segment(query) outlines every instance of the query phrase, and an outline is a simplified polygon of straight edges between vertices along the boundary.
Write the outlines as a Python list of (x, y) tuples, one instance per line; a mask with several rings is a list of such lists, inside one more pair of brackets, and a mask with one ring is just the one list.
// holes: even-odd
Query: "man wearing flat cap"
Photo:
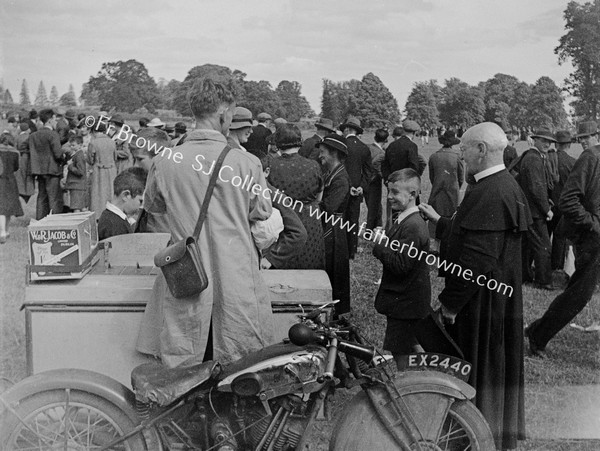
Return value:
[(555, 152), (558, 177), (551, 194), (551, 199), (554, 204), (552, 208), (554, 215), (552, 219), (548, 224), (550, 233), (552, 237), (551, 266), (552, 270), (561, 270), (564, 268), (567, 248), (564, 225), (561, 221), (562, 213), (559, 207), (559, 202), (562, 191), (576, 160), (567, 153), (570, 148), (572, 139), (571, 134), (568, 130), (557, 131), (555, 138), (557, 142)]
[(262, 112), (257, 115), (258, 125), (254, 126), (252, 130), (252, 133), (248, 139), (246, 146), (247, 151), (260, 158), (268, 153), (268, 143), (267, 139), (273, 134), (269, 127), (271, 122), (272, 117), (268, 113)]
[(373, 176), (373, 171), (370, 151), (367, 145), (360, 140), (356, 135), (364, 133), (358, 118), (351, 116), (339, 127), (346, 139), (348, 150), (348, 155), (345, 164), (351, 183), (350, 196), (344, 219), (351, 224), (356, 224), (355, 228), (347, 234), (348, 248), (349, 257), (353, 259), (357, 251), (358, 245), (358, 237), (357, 230), (360, 213), (360, 207), (363, 197), (366, 193), (369, 183)]
[[(550, 263), (551, 247), (547, 224), (553, 217), (550, 194), (553, 186), (548, 159), (548, 150), (555, 141), (554, 134), (548, 129), (540, 129), (532, 135), (534, 146), (526, 151), (521, 160), (518, 181), (528, 201), (533, 221), (529, 229), (523, 248), (523, 282), (534, 282), (534, 287), (553, 291), (552, 274)], [(535, 274), (533, 274), (531, 266), (533, 261), (535, 265)]]
[(304, 141), (299, 151), (300, 155), (306, 158), (312, 159), (319, 161), (320, 150), (317, 146), (323, 139), (327, 135), (335, 132), (332, 119), (320, 118), (315, 123), (316, 131), (314, 135)]
[[(413, 142), (416, 133), (420, 131), (420, 127), (414, 120), (405, 120), (402, 125), (403, 134), (396, 140), (389, 144), (386, 150), (384, 159), (382, 163), (382, 172), (383, 180), (386, 181), (390, 174), (398, 170), (406, 168), (410, 168), (414, 170), (418, 173), (422, 173), (419, 166), (418, 145)], [(394, 129), (394, 135), (398, 129)]]
[(575, 163), (562, 191), (559, 202), (559, 207), (562, 213), (569, 239), (575, 244), (575, 272), (571, 277), (566, 289), (554, 299), (543, 316), (532, 323), (525, 331), (529, 341), (529, 349), (531, 354), (542, 358), (546, 356), (545, 351), (547, 343), (579, 313), (590, 301), (600, 277), (600, 147), (598, 139), (598, 125), (593, 120), (579, 123), (577, 137), (584, 150)]

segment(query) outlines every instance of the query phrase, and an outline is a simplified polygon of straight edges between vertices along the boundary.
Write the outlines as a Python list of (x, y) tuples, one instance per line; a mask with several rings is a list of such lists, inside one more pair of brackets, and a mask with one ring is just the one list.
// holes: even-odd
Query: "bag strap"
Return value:
[(207, 213), (209, 203), (215, 186), (217, 181), (217, 177), (219, 173), (221, 167), (227, 154), (232, 148), (228, 145), (226, 145), (219, 157), (214, 167), (204, 199), (201, 208), (198, 220), (193, 235), (194, 240), (197, 241), (199, 237), (200, 233), (202, 229), (203, 223)]

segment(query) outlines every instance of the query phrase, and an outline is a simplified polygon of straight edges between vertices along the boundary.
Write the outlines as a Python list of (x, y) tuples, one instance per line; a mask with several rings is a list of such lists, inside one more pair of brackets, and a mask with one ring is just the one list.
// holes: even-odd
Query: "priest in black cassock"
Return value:
[(448, 259), (456, 265), (446, 274), (445, 287), (439, 296), (440, 310), (449, 331), (473, 366), (470, 382), (478, 391), (474, 402), (489, 423), (498, 450), (517, 448), (517, 440), (525, 439), (524, 408), (523, 320), (523, 306), (521, 286), (521, 240), (531, 221), (528, 205), (523, 193), (512, 175), (507, 172), (503, 163), (503, 151), (507, 144), (506, 136), (500, 127), (492, 123), (481, 123), (467, 130), (462, 138), (461, 152), (469, 174), (476, 180), (452, 218), (441, 218), (430, 205), (424, 204), (419, 206), (422, 213), (437, 224), (436, 237), (447, 240)]

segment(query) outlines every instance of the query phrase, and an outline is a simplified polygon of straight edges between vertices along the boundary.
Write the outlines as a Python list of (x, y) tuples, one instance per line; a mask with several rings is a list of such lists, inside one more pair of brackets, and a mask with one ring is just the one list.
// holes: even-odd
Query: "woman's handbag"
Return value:
[(231, 148), (228, 144), (221, 153), (214, 167), (193, 235), (174, 243), (155, 255), (154, 263), (162, 272), (171, 293), (175, 298), (184, 298), (194, 296), (205, 290), (209, 284), (207, 275), (200, 258), (197, 243), (208, 208), (212, 193), (216, 184), (219, 172), (225, 158)]

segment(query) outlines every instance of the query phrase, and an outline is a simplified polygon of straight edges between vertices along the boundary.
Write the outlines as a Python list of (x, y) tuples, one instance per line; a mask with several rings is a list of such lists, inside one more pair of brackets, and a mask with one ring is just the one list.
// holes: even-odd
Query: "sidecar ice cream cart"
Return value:
[[(113, 237), (99, 243), (98, 258), (81, 278), (68, 280), (28, 280), (23, 307), (26, 317), (26, 347), (28, 375), (56, 368), (78, 368), (92, 370), (109, 376), (129, 387), (131, 369), (151, 358), (136, 351), (135, 347), (140, 323), (146, 304), (151, 299), (154, 280), (159, 270), (153, 266), (153, 257), (169, 240), (169, 234), (130, 234)], [(321, 270), (269, 270), (263, 272), (264, 279), (270, 288), (277, 336), (286, 338), (289, 327), (298, 321), (297, 315), (331, 301), (332, 292), (327, 273)]]

